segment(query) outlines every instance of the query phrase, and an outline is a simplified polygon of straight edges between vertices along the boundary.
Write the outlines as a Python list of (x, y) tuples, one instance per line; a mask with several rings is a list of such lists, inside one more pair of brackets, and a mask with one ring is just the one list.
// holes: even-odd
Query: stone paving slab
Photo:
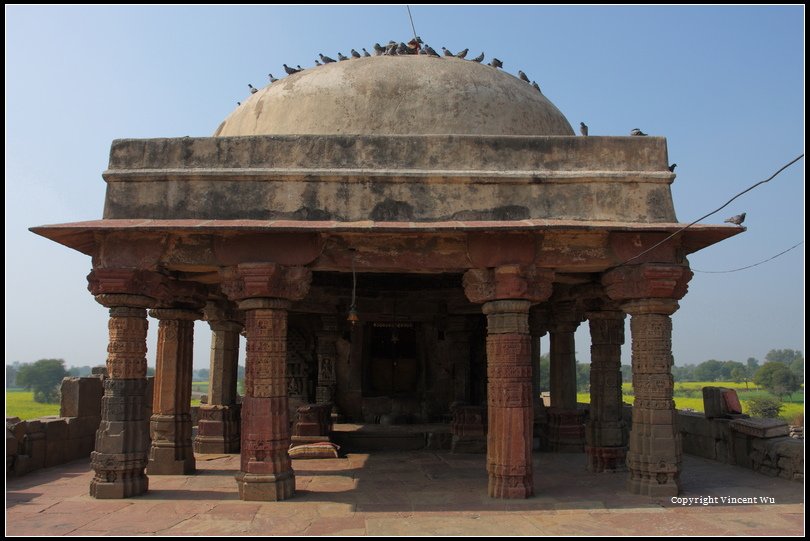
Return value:
[(224, 535), (584, 535), (804, 535), (803, 485), (686, 455), (682, 477), (682, 497), (773, 497), (776, 503), (679, 506), (669, 501), (656, 502), (624, 491), (625, 474), (591, 474), (584, 470), (584, 454), (535, 454), (535, 497), (524, 500), (495, 500), (487, 497), (483, 455), (457, 456), (445, 451), (414, 451), (350, 455), (346, 458), (326, 460), (294, 460), (297, 493), (293, 499), (282, 502), (244, 502), (238, 499), (234, 477), (240, 463), (237, 455), (201, 455), (196, 476), (151, 476), (149, 494), (124, 500), (95, 500), (87, 493), (92, 474), (87, 459), (6, 481), (6, 535)]

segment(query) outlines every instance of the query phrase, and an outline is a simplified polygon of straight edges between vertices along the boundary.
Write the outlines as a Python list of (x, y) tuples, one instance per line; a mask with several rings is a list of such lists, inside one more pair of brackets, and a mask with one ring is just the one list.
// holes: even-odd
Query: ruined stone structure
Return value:
[[(672, 397), (671, 319), (692, 275), (685, 256), (742, 231), (738, 226), (695, 225), (652, 250), (657, 243), (679, 228), (672, 203), (666, 141), (660, 137), (575, 137), (567, 119), (540, 92), (506, 72), (455, 58), (385, 56), (329, 64), (282, 79), (253, 95), (223, 122), (213, 137), (113, 141), (110, 158), (104, 214), (102, 220), (37, 227), (32, 231), (91, 256), (90, 292), (110, 311), (109, 372), (92, 465), (96, 473), (90, 493), (100, 499), (145, 493), (149, 474), (192, 472), (191, 445), (199, 452), (235, 452), (239, 438), (242, 458), (237, 484), (242, 499), (276, 500), (294, 496), (294, 474), (287, 452), (293, 402), (327, 404), (349, 420), (386, 423), (447, 421), (452, 403), (486, 408), (485, 416), (466, 409), (456, 424), (461, 433), (484, 436), (471, 420), (485, 418), (490, 496), (517, 499), (534, 494), (531, 454), (534, 424), (547, 415), (549, 447), (557, 451), (587, 451), (587, 466), (594, 471), (617, 470), (627, 463), (630, 491), (657, 497), (677, 494), (681, 452)], [(210, 404), (201, 409), (199, 435), (192, 445), (187, 420), (192, 321), (204, 318), (212, 329)], [(573, 331), (587, 319), (593, 338), (592, 410), (587, 426), (576, 406)], [(618, 385), (624, 314), (630, 314), (635, 400), (629, 445), (624, 441)], [(151, 444), (142, 406), (146, 371), (145, 340), (149, 315), (159, 321), (160, 333)], [(537, 340), (547, 331), (551, 336), (551, 406), (547, 413), (537, 405)], [(245, 395), (239, 404), (235, 388), (239, 333), (243, 328), (247, 342)], [(345, 320), (351, 305), (357, 322)]]

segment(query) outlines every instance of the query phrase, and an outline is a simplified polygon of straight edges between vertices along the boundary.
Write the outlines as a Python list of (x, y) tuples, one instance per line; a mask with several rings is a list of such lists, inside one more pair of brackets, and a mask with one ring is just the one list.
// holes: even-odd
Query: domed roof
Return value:
[(213, 136), (278, 135), (282, 134), (303, 135), (349, 134), (382, 135), (414, 134), (427, 135), (450, 134), (491, 135), (573, 135), (573, 130), (565, 117), (548, 99), (529, 84), (506, 72), (486, 65), (450, 57), (436, 58), (422, 55), (365, 57), (327, 64), (285, 77), (253, 94), (220, 125)]

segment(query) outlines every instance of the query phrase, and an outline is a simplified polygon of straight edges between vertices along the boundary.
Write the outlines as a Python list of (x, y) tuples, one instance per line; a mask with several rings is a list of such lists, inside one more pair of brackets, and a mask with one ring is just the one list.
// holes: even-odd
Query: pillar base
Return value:
[(586, 446), (585, 451), (587, 459), (587, 471), (594, 473), (627, 471), (626, 460), (627, 447), (598, 447)]
[(258, 474), (239, 472), (235, 475), (237, 483), (240, 499), (247, 501), (279, 501), (289, 499), (294, 495), (295, 489), (295, 478), (293, 470), (277, 474)]
[(240, 449), (240, 405), (235, 404), (231, 405), (206, 405), (200, 406), (199, 412), (198, 431), (193, 444), (194, 452), (201, 454), (223, 454), (238, 453)]
[(152, 447), (150, 450), (150, 456), (147, 468), (147, 475), (188, 475), (196, 473), (196, 461), (190, 448), (187, 448), (183, 454), (188, 455), (181, 459), (177, 459), (178, 449), (171, 447)]
[(585, 439), (584, 412), (579, 410), (567, 410), (556, 408), (550, 408), (548, 411), (548, 437), (549, 449), (551, 452), (564, 453), (580, 453), (584, 451), (585, 443)]
[(490, 473), (488, 487), (488, 495), (493, 498), (510, 499), (524, 499), (533, 496), (533, 482), (531, 475), (517, 476), (502, 476)]
[(91, 455), (91, 465), (97, 472), (90, 484), (90, 496), (99, 499), (121, 499), (143, 494), (148, 491), (148, 477), (144, 474), (145, 457), (135, 457), (131, 456), (99, 453), (94, 451)]
[[(679, 457), (662, 458), (656, 462), (650, 462), (648, 455), (639, 455), (631, 450), (628, 454), (627, 465), (629, 472), (626, 486), (628, 491), (634, 494), (646, 495), (652, 498), (667, 498), (678, 495), (680, 487), (679, 476), (681, 466)], [(679, 445), (680, 441), (673, 444)]]

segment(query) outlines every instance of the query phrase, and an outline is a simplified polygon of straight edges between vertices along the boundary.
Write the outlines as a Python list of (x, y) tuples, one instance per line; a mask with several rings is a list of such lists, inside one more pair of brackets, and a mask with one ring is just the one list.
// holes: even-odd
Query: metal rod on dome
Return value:
[(413, 32), (414, 38), (415, 39), (417, 39), (417, 33), (416, 33), (414, 24), (409, 5), (406, 5), (409, 17)]

